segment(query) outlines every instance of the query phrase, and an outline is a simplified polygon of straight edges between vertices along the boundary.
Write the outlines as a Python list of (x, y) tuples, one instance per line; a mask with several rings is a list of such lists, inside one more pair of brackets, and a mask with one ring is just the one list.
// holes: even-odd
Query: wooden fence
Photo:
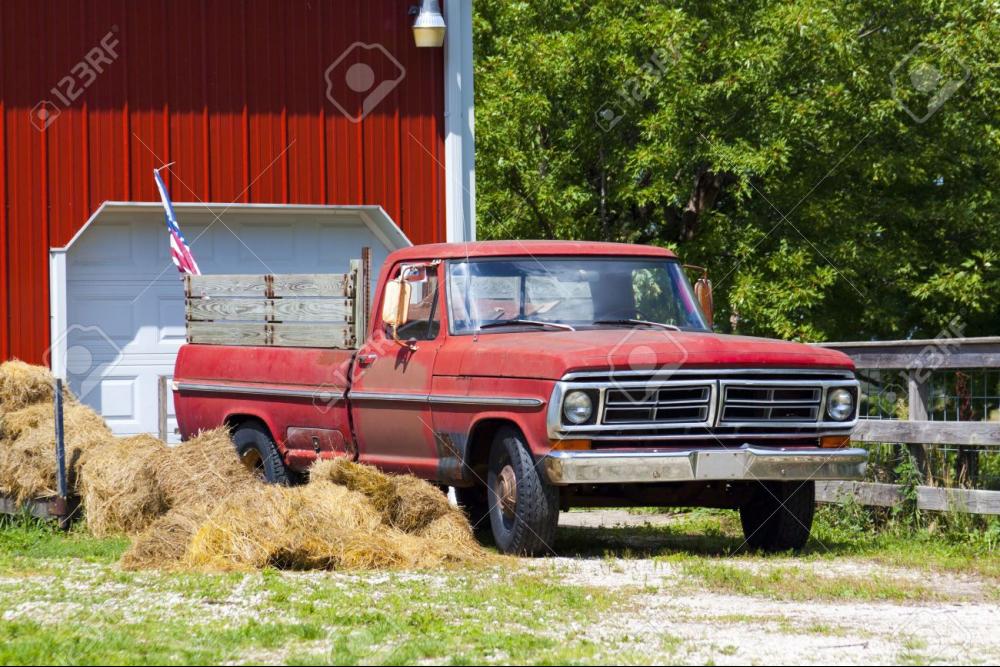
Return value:
[(185, 276), (187, 342), (213, 345), (248, 345), (300, 347), (356, 348), (365, 338), (368, 307), (370, 303), (369, 288), (371, 265), (369, 248), (363, 248), (361, 260), (352, 260), (350, 272), (340, 274), (222, 275)]
[[(929, 405), (930, 382), (933, 372), (944, 370), (984, 370), (1000, 368), (1000, 337), (981, 338), (948, 338), (883, 342), (859, 342), (827, 343), (822, 346), (840, 350), (852, 358), (860, 371), (873, 370), (898, 372), (906, 383), (908, 398), (908, 419), (861, 419), (851, 439), (864, 443), (893, 443), (907, 446), (920, 467), (926, 466), (926, 445), (955, 445), (966, 460), (973, 460), (980, 449), (1000, 451), (1000, 421), (931, 421)], [(942, 488), (919, 485), (917, 489), (917, 505), (919, 509), (934, 511), (956, 511), (980, 514), (1000, 514), (1000, 491)], [(901, 501), (902, 487), (890, 484), (854, 482), (819, 482), (817, 486), (817, 498), (823, 502), (839, 502), (849, 495), (861, 504), (873, 506), (892, 506)]]

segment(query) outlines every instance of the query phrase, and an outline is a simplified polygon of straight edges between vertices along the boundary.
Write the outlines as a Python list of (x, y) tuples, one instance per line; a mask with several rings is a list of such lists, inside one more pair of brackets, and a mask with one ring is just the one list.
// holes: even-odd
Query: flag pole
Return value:
[(172, 162), (165, 164), (158, 168), (154, 168), (153, 172), (157, 173), (175, 164), (177, 162), (173, 161)]

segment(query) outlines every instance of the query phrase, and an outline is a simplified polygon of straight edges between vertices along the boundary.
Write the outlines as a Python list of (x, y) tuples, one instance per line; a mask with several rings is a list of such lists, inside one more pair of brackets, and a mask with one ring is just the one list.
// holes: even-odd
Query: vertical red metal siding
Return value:
[[(175, 201), (382, 205), (416, 244), (445, 240), (443, 50), (414, 48), (405, 0), (59, 0), (43, 3), (21, 0), (0, 2), (0, 356), (41, 362), (49, 343), (48, 248), (66, 244), (102, 202), (109, 200), (156, 201), (150, 170), (162, 163), (176, 161), (167, 182)], [(407, 69), (405, 79), (360, 124), (349, 121), (326, 99), (325, 69), (355, 42), (382, 44)], [(119, 57), (43, 133), (34, 128), (28, 115), (110, 30), (117, 36)]]

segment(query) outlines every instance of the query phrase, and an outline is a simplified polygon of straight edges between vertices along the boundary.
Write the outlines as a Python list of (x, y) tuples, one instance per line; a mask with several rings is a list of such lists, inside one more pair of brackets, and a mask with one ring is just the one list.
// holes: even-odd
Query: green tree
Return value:
[(809, 340), (841, 340), (935, 335), (959, 314), (966, 335), (998, 334), (1000, 327), (1000, 132), (998, 128), (1000, 7), (988, 1), (842, 0), (667, 2), (644, 0), (475, 0), (478, 222), (482, 238), (536, 237), (649, 243), (672, 247), (688, 262), (709, 266), (715, 280), (720, 329)]

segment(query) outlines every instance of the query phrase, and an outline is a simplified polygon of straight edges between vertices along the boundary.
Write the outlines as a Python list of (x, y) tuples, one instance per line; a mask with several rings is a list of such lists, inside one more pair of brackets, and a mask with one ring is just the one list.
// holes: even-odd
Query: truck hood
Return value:
[(850, 358), (838, 351), (798, 343), (762, 338), (708, 333), (642, 329), (603, 329), (579, 331), (536, 331), (482, 335), (476, 341), (469, 335), (453, 353), (441, 351), (434, 374), (487, 377), (511, 377), (558, 380), (568, 372), (592, 370), (664, 370), (682, 368), (747, 368), (751, 367), (802, 368), (815, 367), (854, 370), (854, 365)]

